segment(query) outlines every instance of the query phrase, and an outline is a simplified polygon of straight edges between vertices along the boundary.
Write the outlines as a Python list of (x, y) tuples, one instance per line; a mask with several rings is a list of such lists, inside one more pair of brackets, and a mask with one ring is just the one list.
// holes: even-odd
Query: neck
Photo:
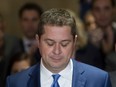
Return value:
[(49, 70), (50, 72), (55, 73), (59, 73), (60, 72), (66, 68), (70, 61), (69, 59), (69, 61), (66, 65), (62, 67), (63, 66), (59, 67), (55, 67), (48, 65), (45, 63), (43, 62), (45, 61), (42, 62), (45, 68)]

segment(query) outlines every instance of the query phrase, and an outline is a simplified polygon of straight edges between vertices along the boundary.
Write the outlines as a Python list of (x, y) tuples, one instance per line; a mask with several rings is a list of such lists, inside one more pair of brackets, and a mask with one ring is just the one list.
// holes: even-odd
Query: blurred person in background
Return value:
[(4, 67), (3, 68), (4, 61), (3, 63), (4, 57), (4, 34), (2, 30), (0, 30), (0, 80), (1, 78), (1, 77), (3, 73), (2, 74)]
[(109, 72), (116, 71), (116, 51), (114, 52), (113, 52), (107, 55), (106, 59), (105, 62), (106, 60), (106, 65), (105, 70)]
[(4, 56), (3, 53), (4, 41), (4, 34), (2, 30), (0, 30), (0, 60), (1, 62)]
[[(113, 26), (114, 21), (113, 20), (113, 12), (115, 4), (115, 1), (113, 0), (92, 0), (92, 12), (95, 18), (97, 26), (100, 28), (103, 34), (102, 37), (99, 38), (103, 38), (102, 39), (100, 43), (100, 46), (99, 47), (103, 54), (105, 63), (105, 70), (109, 72), (115, 72), (116, 68), (116, 57), (115, 48), (116, 32), (116, 27)], [(110, 75), (113, 87), (116, 87), (116, 85), (114, 86), (116, 79), (116, 77), (113, 75), (116, 75), (116, 73), (110, 73)]]
[(27, 3), (26, 3), (20, 8), (19, 13), (19, 20), (21, 29), (23, 34), (22, 39), (21, 37), (18, 44), (16, 44), (16, 51), (20, 51), (18, 52), (22, 51), (28, 53), (29, 55), (33, 55), (35, 59), (35, 61), (39, 61), (41, 57), (39, 53), (38, 55), (39, 50), (37, 48), (37, 43), (35, 39), (35, 36), (38, 31), (39, 24), (39, 20), (41, 15), (43, 11), (42, 9), (38, 4), (29, 2)]
[[(99, 33), (103, 34), (99, 37), (99, 35), (97, 35), (101, 40), (100, 39), (99, 44), (98, 48), (101, 50), (105, 63), (105, 70), (110, 71), (114, 71), (115, 67), (115, 61), (114, 62), (115, 57), (114, 59), (115, 55), (114, 57), (115, 52), (115, 48), (116, 32), (116, 27), (113, 26), (114, 21), (113, 20), (113, 12), (115, 4), (114, 0), (93, 0), (92, 3), (92, 12), (95, 18), (95, 20), (98, 28), (99, 27), (101, 30), (101, 32), (96, 31), (93, 33)], [(114, 67), (112, 67), (113, 65)]]
[(5, 78), (6, 80), (8, 66), (10, 59), (12, 56), (14, 52), (14, 44), (19, 41), (17, 39), (15, 36), (11, 35), (9, 35), (9, 34), (5, 32), (5, 25), (6, 27), (5, 22), (3, 17), (0, 13), (0, 78), (1, 84), (2, 86), (0, 87), (4, 87), (5, 83)]
[(115, 42), (115, 52), (113, 52), (108, 55), (106, 59), (106, 65), (107, 63), (106, 69), (109, 73), (112, 85), (112, 87), (116, 87), (116, 39)]
[[(96, 48), (101, 49), (100, 47), (101, 45), (101, 41), (102, 43), (104, 33), (103, 32), (101, 28), (102, 27), (97, 26), (95, 18), (92, 12), (90, 11), (89, 10), (85, 16), (84, 20), (85, 26), (87, 28), (85, 28), (87, 32), (89, 37), (88, 38), (90, 43), (92, 43)], [(104, 57), (102, 52), (101, 51), (101, 50), (98, 51), (101, 53), (101, 57), (98, 58), (103, 61), (101, 62), (104, 67), (103, 69), (109, 72), (112, 85), (112, 87), (116, 87), (116, 49), (114, 53), (114, 51), (112, 51), (105, 56), (107, 57)], [(116, 39), (114, 39), (115, 43), (116, 46)], [(98, 60), (97, 62), (96, 60), (95, 62), (99, 64)], [(95, 56), (97, 56), (96, 54)], [(114, 28), (115, 30), (115, 27)]]
[(85, 14), (84, 19), (84, 21), (86, 29), (87, 32), (88, 30), (88, 32), (93, 30), (97, 28), (97, 27), (94, 16), (93, 15), (91, 11), (90, 10)]
[(22, 72), (21, 71), (26, 69), (33, 65), (34, 62), (32, 57), (26, 53), (22, 52), (18, 52), (20, 53), (15, 53), (17, 54), (13, 55), (10, 61), (9, 68), (9, 75), (14, 74), (18, 72)]
[(87, 20), (89, 24), (89, 27), (87, 24), (86, 28), (84, 24), (74, 12), (70, 10), (68, 10), (69, 12), (74, 18), (76, 22), (77, 28), (76, 27), (78, 36), (77, 39), (78, 39), (76, 43), (76, 50), (75, 48), (76, 52), (74, 53), (74, 57), (75, 59), (84, 63), (92, 65), (102, 69), (104, 69), (104, 62), (102, 58), (102, 56), (99, 50), (93, 45), (89, 42), (89, 37), (87, 32), (85, 28), (92, 30), (95, 28), (94, 20), (93, 20), (91, 16), (90, 18), (90, 23), (88, 18)]
[[(100, 48), (104, 54), (104, 56), (108, 54), (113, 51), (114, 51), (114, 45), (115, 47), (114, 42), (114, 41), (116, 38), (116, 29), (114, 29), (113, 25), (112, 27), (113, 19), (113, 8), (115, 3), (114, 0), (92, 0), (92, 12), (95, 18), (95, 20), (97, 25), (101, 30), (103, 34), (100, 38), (102, 38), (101, 43)], [(96, 30), (95, 32), (97, 33)]]
[(115, 42), (115, 53), (116, 51), (116, 40)]
[(83, 21), (85, 16), (85, 15), (88, 11), (89, 10), (91, 9), (91, 4), (92, 0), (79, 0), (80, 8), (80, 17)]
[(88, 35), (89, 42), (95, 46), (95, 47), (99, 49), (100, 47), (103, 35), (103, 33), (101, 29), (97, 26), (95, 18), (91, 11), (88, 11), (85, 15), (84, 21), (85, 27), (85, 29)]
[(116, 39), (115, 42), (115, 49), (114, 47), (115, 51), (110, 53), (110, 54), (107, 55), (106, 60), (106, 71), (111, 72), (116, 71)]

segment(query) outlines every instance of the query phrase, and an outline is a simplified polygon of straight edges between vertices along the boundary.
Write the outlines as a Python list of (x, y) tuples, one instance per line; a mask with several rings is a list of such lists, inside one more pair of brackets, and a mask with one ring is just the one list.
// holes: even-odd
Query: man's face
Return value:
[(22, 17), (20, 18), (21, 26), (22, 27), (24, 36), (26, 36), (28, 38), (34, 38), (36, 33), (37, 33), (39, 20), (39, 16), (37, 12), (34, 10), (26, 10), (22, 13)]
[(48, 69), (53, 72), (58, 72), (62, 70), (66, 67), (69, 62), (70, 58), (71, 58), (74, 47), (74, 42), (73, 37), (71, 33), (71, 28), (68, 26), (55, 26), (45, 25), (44, 28), (45, 31), (43, 35), (42, 34), (39, 40), (38, 45), (40, 50), (41, 56), (42, 54), (42, 59), (44, 66)]
[(93, 15), (95, 16), (96, 22), (98, 25), (98, 26), (103, 27), (105, 27), (111, 23), (112, 19), (112, 14), (113, 8), (110, 0), (96, 0), (94, 3), (92, 11), (93, 11)]

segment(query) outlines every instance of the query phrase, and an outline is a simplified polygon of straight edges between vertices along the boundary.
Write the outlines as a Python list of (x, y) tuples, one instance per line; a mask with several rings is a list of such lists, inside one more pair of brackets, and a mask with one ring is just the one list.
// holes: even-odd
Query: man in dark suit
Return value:
[(5, 87), (6, 78), (7, 76), (7, 72), (9, 64), (9, 62), (13, 54), (14, 50), (12, 49), (14, 49), (14, 45), (17, 41), (17, 37), (16, 37), (5, 32), (6, 26), (5, 25), (5, 21), (3, 16), (0, 12), (0, 87)]
[[(36, 54), (37, 47), (37, 43), (35, 37), (35, 35), (38, 31), (38, 25), (40, 17), (43, 12), (42, 8), (37, 4), (33, 3), (27, 3), (25, 4), (20, 8), (19, 13), (19, 20), (23, 35), (22, 38), (20, 38), (18, 43), (16, 43), (16, 47), (14, 48), (16, 48), (16, 52), (22, 51), (32, 55), (36, 55), (36, 58), (38, 55), (38, 58), (40, 57), (41, 56)], [(37, 59), (37, 61), (38, 60), (40, 59)]]
[(42, 56), (40, 63), (24, 71), (14, 75), (8, 77), (7, 80), (7, 87), (111, 87), (110, 81), (107, 72), (103, 71), (99, 69), (76, 61), (70, 58), (74, 55), (73, 54), (77, 37), (76, 30), (76, 24), (74, 19), (69, 13), (69, 12), (63, 9), (52, 9), (43, 13), (40, 19), (40, 23), (39, 24), (40, 28), (38, 34), (37, 36), (36, 34), (36, 41), (37, 39), (39, 49)]
[[(104, 57), (105, 57), (110, 53), (116, 50), (114, 48), (115, 44), (114, 42), (116, 38), (116, 30), (114, 26), (113, 25), (113, 11), (115, 4), (115, 0), (92, 0), (92, 12), (96, 22), (97, 26), (97, 27), (101, 29), (101, 31), (92, 31), (96, 33), (101, 33), (102, 35), (103, 36), (99, 37), (101, 35), (96, 35), (96, 39), (97, 37), (96, 41), (91, 41), (93, 45), (97, 44), (97, 46), (95, 46), (101, 50)], [(93, 35), (91, 34), (92, 36), (90, 37), (94, 37), (94, 33)], [(96, 42), (98, 43), (95, 43)]]

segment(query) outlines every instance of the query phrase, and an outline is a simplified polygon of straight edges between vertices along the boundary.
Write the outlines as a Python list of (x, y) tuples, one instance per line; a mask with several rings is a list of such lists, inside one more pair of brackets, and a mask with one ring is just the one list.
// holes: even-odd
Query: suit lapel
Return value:
[(40, 64), (37, 64), (31, 73), (29, 74), (30, 78), (28, 82), (27, 87), (40, 87)]
[[(79, 62), (78, 62), (74, 60), (73, 61), (73, 74), (72, 81), (73, 79), (72, 83), (72, 87), (85, 87), (86, 79), (84, 76), (84, 72), (86, 71), (84, 71), (82, 66), (80, 66)], [(41, 87), (40, 84), (40, 64), (37, 64), (34, 68), (30, 74), (29, 72), (30, 79), (28, 81), (27, 87)]]
[(21, 47), (21, 51), (25, 52), (25, 50), (24, 46), (23, 39), (20, 39), (19, 42)]
[(84, 76), (84, 72), (86, 72), (82, 69), (84, 68), (78, 64), (80, 63), (74, 60), (73, 61), (73, 74), (72, 81), (73, 79), (72, 83), (72, 87), (85, 87), (86, 79)]

